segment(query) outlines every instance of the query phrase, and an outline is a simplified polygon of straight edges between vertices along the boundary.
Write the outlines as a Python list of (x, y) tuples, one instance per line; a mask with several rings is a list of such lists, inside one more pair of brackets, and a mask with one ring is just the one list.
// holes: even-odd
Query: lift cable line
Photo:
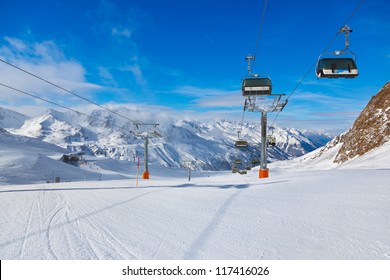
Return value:
[[(324, 49), (322, 52), (323, 53), (327, 52), (330, 47), (334, 42), (340, 33), (341, 33), (340, 30), (342, 30), (355, 15), (365, 0), (361, 0), (357, 5), (351, 14), (347, 19), (344, 24), (342, 28), (336, 33), (332, 39)], [(303, 82), (309, 74), (317, 64), (319, 60), (316, 60), (305, 73), (302, 77), (298, 82), (297, 84), (289, 94), (286, 99), (287, 102)], [(273, 126), (281, 111), (278, 111), (271, 125), (272, 126)]]
[(1, 62), (27, 74), (48, 84), (49, 84), (59, 89), (75, 96), (94, 105), (111, 113), (123, 118), (128, 121), (135, 123), (137, 122), (133, 120), (132, 120), (125, 116), (112, 110), (93, 101), (80, 95), (73, 92), (48, 80), (37, 75), (31, 72), (13, 64), (1, 58), (0, 57), (0, 62)]
[[(2, 83), (0, 83), (0, 86), (2, 86), (4, 87), (12, 90), (40, 100), (51, 104), (57, 106), (74, 112), (78, 114), (83, 115), (89, 118), (93, 119), (102, 123), (106, 123), (106, 121), (90, 115), (83, 113), (79, 111), (63, 105), (57, 103), (30, 93), (16, 88)], [(113, 127), (117, 127), (116, 128), (122, 131), (126, 131), (123, 128), (114, 124), (109, 124)]]
[[(130, 134), (134, 136), (144, 138), (145, 142), (144, 158), (145, 170), (143, 174), (143, 179), (149, 179), (150, 174), (148, 167), (148, 150), (149, 138), (157, 137), (161, 137), (161, 134), (155, 129), (159, 124), (143, 123), (137, 122), (133, 122), (133, 124), (136, 128), (136, 131), (130, 131), (130, 132), (119, 126), (114, 124), (108, 124), (112, 128), (116, 128), (126, 134)], [(1, 86), (26, 95), (40, 100), (62, 108), (72, 111), (78, 114), (83, 115), (89, 118), (102, 123), (106, 125), (106, 121), (90, 115), (86, 114), (74, 109), (68, 107), (38, 96), (34, 94), (24, 91), (8, 85), (4, 84), (0, 82), (0, 86)], [(146, 127), (147, 131), (143, 132), (139, 131), (141, 126)], [(151, 126), (155, 128), (154, 130), (147, 128)]]
[[(262, 15), (261, 19), (258, 33), (256, 43), (254, 54), (254, 57), (256, 57), (259, 46), (259, 44), (263, 28), (263, 27), (267, 5), (268, 0), (264, 0), (264, 3)], [(252, 71), (254, 70), (255, 62), (253, 62), (252, 67)]]
[(345, 33), (345, 45), (344, 49), (335, 51), (331, 53), (323, 53), (319, 56), (315, 73), (318, 78), (354, 78), (358, 76), (358, 69), (356, 65), (356, 56), (349, 48), (349, 34), (353, 30), (348, 26), (346, 25), (340, 29), (338, 33)]

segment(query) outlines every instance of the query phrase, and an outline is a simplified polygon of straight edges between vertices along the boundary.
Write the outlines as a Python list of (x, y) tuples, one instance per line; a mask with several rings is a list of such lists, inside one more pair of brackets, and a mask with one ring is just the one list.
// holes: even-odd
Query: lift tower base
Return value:
[(142, 179), (149, 179), (150, 177), (149, 178), (150, 173), (148, 171), (144, 171), (146, 172), (143, 172)]
[(264, 178), (268, 178), (269, 176), (269, 169), (260, 169), (259, 172), (259, 177), (260, 179)]

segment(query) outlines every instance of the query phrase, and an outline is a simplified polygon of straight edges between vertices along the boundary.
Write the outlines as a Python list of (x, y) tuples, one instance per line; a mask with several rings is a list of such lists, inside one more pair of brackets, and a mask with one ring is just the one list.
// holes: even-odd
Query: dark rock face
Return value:
[(339, 142), (343, 143), (334, 161), (334, 162), (341, 163), (362, 155), (382, 145), (390, 140), (390, 81), (384, 85), (384, 86), (369, 102), (362, 112), (360, 114), (349, 131), (340, 136)]

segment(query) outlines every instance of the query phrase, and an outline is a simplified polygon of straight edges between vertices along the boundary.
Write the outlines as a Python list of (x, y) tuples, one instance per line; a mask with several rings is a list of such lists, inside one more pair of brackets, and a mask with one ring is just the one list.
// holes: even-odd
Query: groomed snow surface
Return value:
[[(325, 170), (313, 170), (294, 164), (270, 167), (270, 178), (258, 180), (258, 170), (249, 171), (246, 176), (227, 172), (200, 173), (193, 170), (190, 182), (186, 170), (162, 169), (151, 166), (151, 180), (140, 180), (137, 188), (134, 169), (127, 178), (123, 174), (126, 169), (122, 165), (122, 180), (112, 180), (114, 163), (99, 164), (103, 180), (23, 185), (0, 185), (0, 259), (207, 259), (390, 259), (390, 169), (380, 168), (370, 165), (370, 169), (363, 169), (361, 160), (358, 168), (336, 168)], [(370, 157), (379, 158), (381, 153), (374, 154)]]

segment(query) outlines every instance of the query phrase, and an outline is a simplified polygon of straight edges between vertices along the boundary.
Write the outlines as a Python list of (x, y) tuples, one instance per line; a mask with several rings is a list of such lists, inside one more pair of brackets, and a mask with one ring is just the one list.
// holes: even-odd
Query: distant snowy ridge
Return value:
[[(243, 167), (251, 165), (251, 159), (260, 157), (260, 126), (257, 124), (234, 122), (224, 120), (206, 123), (197, 121), (179, 120), (174, 120), (160, 124), (159, 128), (162, 137), (150, 139), (149, 152), (149, 162), (168, 167), (183, 167), (183, 162), (191, 162), (194, 169), (213, 170), (225, 170), (230, 169), (234, 159), (239, 158), (244, 162)], [(136, 137), (129, 132), (136, 129), (131, 122), (126, 121), (111, 113), (103, 110), (92, 111), (91, 118), (71, 112), (58, 112), (54, 110), (49, 110), (45, 113), (33, 118), (28, 119), (18, 128), (10, 129), (11, 133), (36, 138), (54, 144), (72, 151), (83, 151), (90, 155), (104, 155), (116, 159), (133, 161), (137, 155), (143, 158), (144, 140)], [(277, 141), (277, 146), (268, 149), (269, 161), (290, 159), (307, 153), (327, 143), (331, 138), (326, 135), (318, 133), (304, 133), (294, 129), (275, 128), (273, 133)], [(237, 131), (241, 131), (241, 136), (249, 142), (249, 148), (240, 150), (234, 147), (234, 143), (237, 138)], [(121, 107), (114, 110), (128, 117), (135, 120), (134, 111)]]

